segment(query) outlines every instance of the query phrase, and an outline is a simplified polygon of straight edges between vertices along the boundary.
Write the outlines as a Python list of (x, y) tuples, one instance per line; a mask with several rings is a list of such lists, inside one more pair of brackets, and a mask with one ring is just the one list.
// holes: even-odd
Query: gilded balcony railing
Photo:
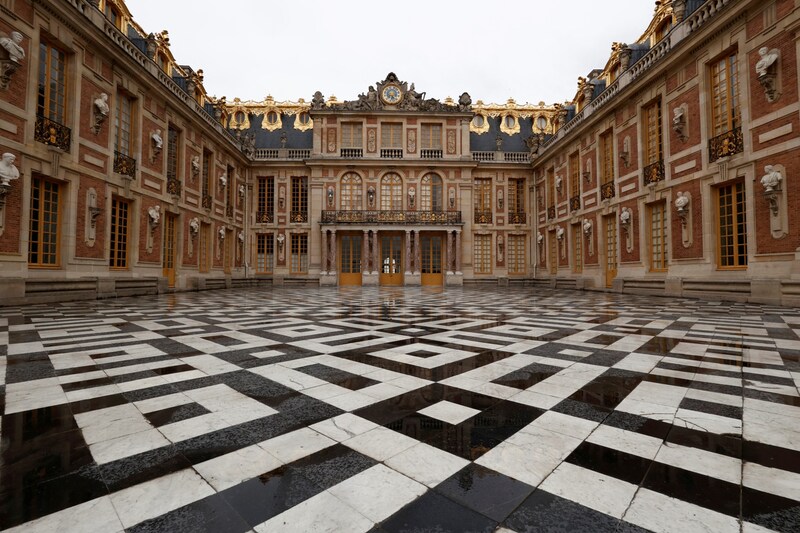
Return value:
[(136, 171), (136, 159), (133, 158), (119, 152), (115, 151), (115, 154), (113, 168), (114, 172), (134, 178)]
[(613, 182), (610, 182), (601, 184), (601, 199), (605, 200), (615, 197), (615, 187)]
[(651, 185), (663, 180), (665, 176), (664, 163), (663, 159), (646, 166), (643, 170), (643, 181), (645, 185)]
[(232, 205), (227, 205), (225, 209), (226, 217), (231, 218), (233, 217), (233, 212), (234, 210)]
[(522, 224), (526, 224), (527, 217), (525, 212), (508, 212), (508, 223), (518, 225)]
[(326, 224), (415, 224), (438, 225), (461, 224), (461, 214), (458, 210), (453, 212), (447, 211), (384, 211), (370, 210), (366, 211), (334, 210), (323, 210), (321, 223)]
[(295, 223), (304, 223), (308, 222), (308, 215), (307, 211), (290, 211), (290, 222)]
[(737, 127), (732, 130), (717, 136), (709, 140), (709, 161), (713, 162), (723, 157), (729, 156), (743, 151), (743, 137), (741, 127)]
[(177, 196), (181, 195), (182, 188), (182, 184), (179, 179), (174, 178), (170, 178), (167, 182), (167, 191), (170, 195)]
[(34, 136), (36, 141), (47, 145), (56, 147), (67, 152), (70, 150), (71, 140), (71, 129), (59, 123), (42, 116), (37, 116), (35, 125)]
[(577, 196), (573, 196), (569, 199), (569, 203), (570, 211), (572, 212), (580, 210), (581, 206), (581, 200), (580, 195), (575, 195)]
[(554, 206), (549, 206), (547, 210), (547, 219), (550, 220), (554, 220), (556, 217), (556, 207)]
[(493, 218), (492, 211), (477, 211), (477, 209), (474, 213), (474, 223), (479, 224), (492, 224)]
[(210, 195), (206, 194), (205, 194), (203, 195), (202, 196), (202, 207), (206, 209), (211, 209), (213, 205), (213, 199)]
[(274, 216), (272, 212), (264, 211), (256, 211), (256, 223), (274, 223)]

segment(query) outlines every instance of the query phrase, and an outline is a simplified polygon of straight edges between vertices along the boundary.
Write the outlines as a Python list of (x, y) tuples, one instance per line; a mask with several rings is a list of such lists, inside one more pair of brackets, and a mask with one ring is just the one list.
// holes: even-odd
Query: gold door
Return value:
[(606, 242), (605, 250), (606, 256), (605, 267), (606, 281), (606, 287), (611, 287), (617, 275), (617, 242), (616, 217), (613, 215), (604, 218)]
[(439, 286), (443, 285), (442, 262), (442, 237), (437, 235), (433, 236), (423, 235), (421, 238), (421, 285), (428, 285)]
[(339, 285), (362, 285), (361, 267), (362, 257), (362, 235), (342, 235), (340, 240), (339, 281)]
[(403, 237), (400, 235), (381, 235), (381, 260), (380, 285), (402, 286), (404, 281), (403, 276)]
[(174, 287), (176, 272), (175, 266), (176, 262), (176, 248), (175, 244), (176, 238), (176, 216), (168, 213), (165, 217), (164, 224), (163, 247), (162, 261), (163, 261), (162, 275), (168, 279), (168, 283), (170, 287)]

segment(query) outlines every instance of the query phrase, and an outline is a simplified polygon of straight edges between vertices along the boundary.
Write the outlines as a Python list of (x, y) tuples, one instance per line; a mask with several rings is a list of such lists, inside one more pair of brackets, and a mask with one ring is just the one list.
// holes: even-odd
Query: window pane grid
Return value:
[(477, 274), (490, 274), (492, 270), (491, 267), (491, 235), (475, 235), (474, 244), (474, 272)]
[(667, 271), (667, 239), (666, 234), (667, 230), (666, 223), (666, 207), (664, 202), (649, 206), (650, 212), (650, 235), (651, 257), (651, 270), (656, 271)]
[(663, 159), (662, 131), (662, 122), (661, 103), (660, 100), (648, 106), (645, 110), (646, 129), (645, 162), (649, 165), (657, 162)]
[(421, 179), (420, 209), (423, 211), (432, 211), (439, 212), (443, 210), (442, 196), (443, 190), (442, 180), (439, 176), (432, 174), (428, 174)]
[(202, 192), (203, 196), (208, 196), (210, 193), (210, 172), (212, 164), (211, 160), (212, 156), (211, 151), (204, 150), (203, 154), (202, 173)]
[(178, 171), (178, 157), (177, 155), (179, 131), (173, 127), (171, 125), (168, 130), (167, 149), (167, 179), (177, 179)]
[(29, 265), (34, 266), (57, 266), (59, 262), (59, 212), (60, 185), (34, 176), (32, 183), (30, 210), (29, 237)]
[(291, 234), (291, 241), (291, 273), (308, 273), (308, 242), (306, 234)]
[(114, 147), (116, 151), (124, 155), (129, 156), (131, 152), (131, 141), (132, 137), (131, 133), (132, 115), (132, 100), (124, 94), (118, 94), (117, 99), (117, 105), (115, 121), (115, 128)]
[(209, 272), (210, 268), (210, 261), (211, 253), (209, 249), (211, 242), (209, 233), (211, 230), (210, 224), (202, 224), (199, 234), (199, 243), (198, 247), (200, 264), (200, 272)]
[(274, 244), (273, 233), (267, 234), (257, 234), (257, 240), (256, 269), (257, 273), (269, 274), (273, 272), (274, 264)]
[(38, 94), (37, 114), (61, 124), (66, 124), (66, 54), (57, 48), (43, 42), (40, 46), (40, 68)]
[(399, 211), (403, 210), (402, 185), (402, 181), (399, 175), (395, 174), (390, 174), (383, 177), (381, 181), (381, 210), (386, 211)]
[(579, 158), (577, 153), (570, 156), (569, 164), (570, 172), (570, 193), (571, 197), (580, 196), (580, 171)]
[(341, 148), (362, 148), (362, 123), (342, 123), (342, 133)]
[(307, 178), (303, 176), (301, 177), (294, 176), (292, 179), (292, 212), (299, 213), (306, 213), (308, 209), (308, 191)]
[(129, 204), (114, 197), (112, 201), (111, 230), (110, 241), (110, 268), (121, 269), (127, 268), (128, 220), (129, 222)]
[(551, 275), (556, 275), (558, 271), (558, 243), (555, 230), (554, 231), (549, 232), (549, 271)]
[(743, 183), (736, 184), (718, 188), (719, 228), (719, 267), (724, 268), (741, 268), (747, 266), (747, 256), (745, 194)]
[(583, 246), (581, 225), (577, 224), (572, 227), (573, 262), (573, 271), (576, 273), (581, 273), (583, 264)]
[(525, 235), (509, 235), (508, 240), (508, 246), (507, 257), (508, 265), (507, 265), (509, 274), (525, 274), (525, 251), (526, 253), (525, 239)]
[(736, 128), (738, 124), (738, 89), (737, 55), (734, 53), (717, 61), (711, 65), (712, 121), (714, 136), (723, 134)]
[(513, 178), (509, 180), (509, 185), (508, 202), (509, 212), (514, 213), (522, 213), (525, 211), (524, 206), (524, 189), (525, 179)]
[(397, 149), (402, 148), (402, 125), (398, 123), (383, 123), (381, 126), (381, 148), (392, 148)]
[(442, 149), (442, 128), (441, 124), (422, 124), (422, 142), (421, 149)]
[(350, 173), (342, 177), (341, 184), (341, 210), (362, 210), (362, 179), (358, 174)]
[(601, 136), (601, 155), (602, 159), (601, 163), (602, 175), (602, 183), (610, 183), (614, 181), (613, 141), (611, 133), (610, 132)]
[(486, 212), (492, 210), (491, 199), (491, 179), (485, 178), (476, 178), (474, 182), (474, 207), (476, 211), (481, 211)]

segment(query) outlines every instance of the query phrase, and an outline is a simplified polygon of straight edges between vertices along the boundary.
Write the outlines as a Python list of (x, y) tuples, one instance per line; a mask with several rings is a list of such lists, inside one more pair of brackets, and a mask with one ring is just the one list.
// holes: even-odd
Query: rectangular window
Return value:
[(435, 149), (439, 150), (442, 149), (442, 124), (421, 124), (421, 132), (422, 138), (421, 149)]
[(179, 135), (179, 131), (174, 127), (171, 124), (168, 129), (167, 146), (167, 180), (178, 180), (178, 157)]
[(274, 177), (270, 176), (266, 177), (260, 175), (258, 178), (257, 201), (257, 212), (265, 215), (257, 215), (259, 218), (258, 222), (265, 222), (264, 217), (270, 218), (274, 211)]
[(235, 174), (236, 174), (235, 170), (232, 166), (228, 165), (226, 169), (227, 182), (226, 185), (226, 213), (228, 216), (232, 216), (232, 210), (235, 206), (234, 193), (235, 189), (236, 191)]
[(206, 273), (210, 271), (211, 263), (211, 252), (210, 247), (212, 243), (211, 234), (211, 228), (210, 224), (202, 224), (199, 233), (198, 245), (199, 261), (199, 269), (201, 273)]
[(398, 123), (381, 123), (381, 147), (385, 149), (402, 149), (402, 124)]
[(577, 152), (569, 156), (570, 187), (570, 198), (580, 197), (580, 171), (579, 156)]
[(583, 245), (581, 224), (572, 225), (572, 235), (573, 257), (573, 273), (582, 273), (583, 259)]
[(291, 234), (291, 254), (290, 273), (303, 274), (308, 272), (308, 234)]
[(134, 100), (125, 94), (118, 92), (116, 105), (115, 122), (114, 151), (126, 156), (130, 156), (132, 152), (132, 143), (133, 137), (132, 132)]
[(491, 258), (492, 246), (492, 235), (479, 234), (474, 236), (474, 250), (473, 265), (475, 274), (491, 274), (492, 270)]
[(270, 234), (258, 234), (257, 237), (256, 272), (260, 274), (270, 274), (273, 272), (274, 264), (274, 243), (273, 234), (269, 233)]
[(555, 178), (554, 169), (549, 169), (547, 172), (546, 184), (547, 186), (547, 203), (549, 208), (555, 208), (556, 203), (556, 195)]
[(656, 163), (663, 159), (662, 128), (662, 121), (661, 102), (658, 100), (644, 108), (645, 132), (645, 165)]
[(341, 129), (342, 131), (341, 148), (362, 148), (362, 123), (342, 123)]
[(29, 266), (36, 267), (57, 267), (60, 263), (60, 208), (61, 184), (33, 175), (31, 182), (30, 214), (29, 235)]
[(128, 268), (128, 244), (129, 212), (130, 204), (117, 198), (112, 198), (111, 226), (109, 262), (110, 269), (124, 269)]
[(648, 205), (649, 217), (649, 222), (650, 267), (651, 271), (667, 271), (667, 237), (666, 214), (666, 206), (665, 202), (656, 203)]
[(520, 275), (525, 274), (525, 260), (526, 252), (525, 235), (509, 235), (508, 238), (507, 265), (509, 274)]
[[(211, 172), (213, 168), (213, 154), (208, 150), (203, 149), (202, 176), (202, 195), (205, 197), (210, 196), (211, 186)], [(211, 208), (209, 204), (208, 208)]]
[(549, 271), (551, 275), (556, 275), (558, 271), (558, 242), (555, 231), (548, 232), (549, 258)]
[(509, 180), (508, 209), (510, 213), (523, 213), (525, 210), (525, 179), (515, 178), (510, 178)]
[(66, 53), (59, 49), (45, 42), (40, 42), (40, 62), (37, 107), (37, 115), (59, 123), (65, 125), (67, 118), (66, 114), (67, 88), (66, 61)]
[(744, 182), (740, 182), (726, 186), (719, 187), (717, 191), (718, 208), (719, 262), (719, 269), (738, 269), (747, 267), (747, 238), (745, 193)]
[(307, 177), (292, 176), (291, 181), (292, 187), (291, 210), (291, 222), (307, 222), (308, 200), (308, 186)]
[(605, 184), (609, 183), (613, 183), (615, 178), (614, 174), (615, 170), (613, 152), (613, 140), (612, 133), (610, 131), (600, 136), (601, 164), (601, 183)]
[(476, 212), (491, 212), (492, 208), (492, 196), (491, 192), (492, 182), (491, 178), (476, 178), (474, 182), (474, 207)]
[(711, 86), (712, 128), (714, 137), (731, 131), (739, 126), (738, 78), (737, 65), (737, 53), (733, 52), (722, 57), (712, 63), (710, 68)]

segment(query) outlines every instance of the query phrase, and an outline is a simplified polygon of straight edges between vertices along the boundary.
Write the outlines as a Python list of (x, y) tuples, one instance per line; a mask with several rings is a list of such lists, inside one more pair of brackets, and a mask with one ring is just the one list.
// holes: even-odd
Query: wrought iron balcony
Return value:
[(227, 205), (225, 209), (226, 217), (231, 218), (233, 217), (233, 212), (234, 210), (232, 205)]
[(182, 183), (178, 179), (174, 178), (170, 178), (167, 182), (167, 192), (173, 196), (180, 196), (182, 189)]
[(550, 220), (554, 220), (556, 217), (556, 207), (554, 206), (549, 206), (547, 210), (547, 219)]
[(295, 223), (304, 223), (308, 222), (308, 215), (307, 211), (290, 211), (290, 222)]
[(613, 182), (610, 182), (601, 184), (601, 199), (605, 200), (615, 197), (615, 187)]
[(580, 195), (575, 195), (577, 196), (573, 196), (569, 199), (569, 203), (570, 211), (572, 212), (577, 211), (581, 209), (581, 200)]
[(655, 184), (660, 181), (664, 180), (665, 175), (664, 164), (664, 160), (660, 160), (643, 168), (643, 180), (645, 185)]
[(42, 116), (37, 116), (34, 134), (35, 140), (46, 145), (56, 147), (66, 152), (69, 152), (71, 143), (71, 129), (59, 123)]
[(457, 211), (380, 211), (372, 210), (368, 211), (330, 210), (323, 210), (321, 223), (326, 224), (411, 224), (444, 225), (461, 224), (461, 213)]
[(508, 212), (508, 223), (518, 225), (522, 224), (526, 224), (527, 217), (525, 212)]
[(399, 159), (403, 158), (403, 149), (398, 149), (391, 148), (387, 149), (380, 149), (380, 157), (390, 159)]
[(443, 153), (442, 149), (420, 149), (420, 159), (440, 159), (443, 157)]
[(354, 159), (363, 157), (363, 148), (340, 148), (340, 157)]
[(709, 140), (709, 161), (713, 162), (723, 157), (729, 156), (743, 151), (743, 137), (741, 127), (737, 128), (717, 136)]
[(474, 213), (474, 223), (479, 224), (493, 224), (493, 218), (492, 211), (480, 211), (476, 210)]
[(274, 214), (270, 211), (256, 211), (256, 223), (274, 223)]
[(213, 205), (213, 199), (210, 195), (206, 194), (202, 194), (202, 207), (206, 209), (211, 209)]
[(135, 159), (119, 152), (115, 151), (115, 155), (113, 167), (114, 172), (134, 178), (135, 178), (136, 168), (137, 163)]

